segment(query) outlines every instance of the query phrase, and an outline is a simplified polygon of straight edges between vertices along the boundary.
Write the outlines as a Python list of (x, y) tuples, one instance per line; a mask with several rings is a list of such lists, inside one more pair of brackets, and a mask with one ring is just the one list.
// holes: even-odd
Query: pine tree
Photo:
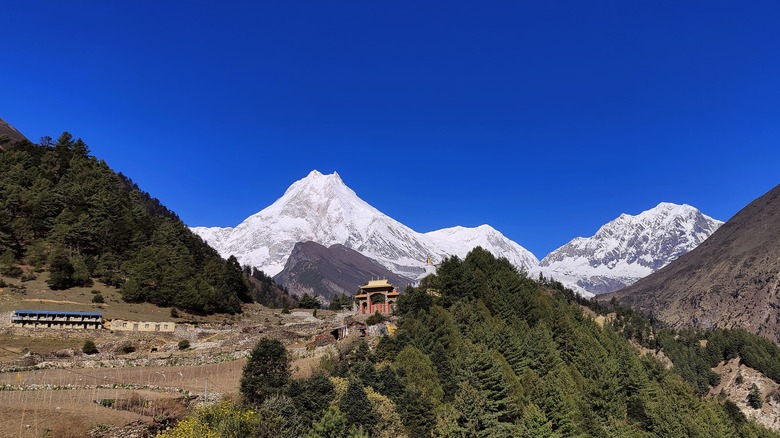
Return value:
[(249, 403), (259, 405), (269, 396), (280, 394), (289, 381), (290, 373), (289, 360), (286, 349), (280, 341), (265, 338), (259, 341), (252, 351), (243, 371), (240, 383), (240, 391), (245, 400)]
[(306, 435), (307, 438), (341, 438), (347, 436), (349, 428), (346, 421), (345, 417), (336, 406), (331, 406), (318, 421), (315, 422), (309, 430)]
[(350, 426), (363, 426), (369, 428), (375, 423), (377, 417), (363, 387), (357, 379), (350, 379), (345, 393), (342, 397), (339, 403), (339, 410), (343, 413), (347, 423)]
[(428, 437), (436, 421), (435, 413), (436, 409), (425, 394), (406, 388), (397, 405), (397, 408), (404, 426), (408, 431), (410, 437)]
[(327, 408), (334, 397), (334, 387), (331, 381), (321, 372), (317, 372), (308, 379), (304, 380), (295, 380), (291, 381), (287, 391), (288, 396), (292, 399), (305, 424), (310, 424), (314, 419), (319, 417)]
[(57, 290), (70, 288), (74, 284), (73, 277), (75, 270), (63, 248), (55, 248), (50, 257), (49, 262), (50, 277), (47, 283), (51, 289)]
[(506, 379), (496, 359), (491, 352), (481, 345), (476, 345), (468, 349), (470, 352), (467, 363), (471, 383), (480, 393), (485, 401), (485, 415), (490, 415), (492, 424), (503, 423), (512, 423), (515, 418), (512, 402), (508, 396), (509, 383)]
[(538, 406), (531, 404), (525, 408), (520, 425), (520, 436), (531, 438), (557, 438), (562, 436), (557, 432), (553, 431), (552, 423)]
[(747, 399), (748, 405), (754, 409), (760, 409), (763, 405), (763, 401), (760, 389), (755, 383), (753, 383), (748, 394)]
[(413, 393), (418, 394), (426, 399), (434, 408), (439, 406), (442, 402), (444, 393), (438, 378), (437, 373), (431, 359), (419, 350), (411, 346), (407, 346), (396, 356), (395, 366), (399, 376), (407, 389)]

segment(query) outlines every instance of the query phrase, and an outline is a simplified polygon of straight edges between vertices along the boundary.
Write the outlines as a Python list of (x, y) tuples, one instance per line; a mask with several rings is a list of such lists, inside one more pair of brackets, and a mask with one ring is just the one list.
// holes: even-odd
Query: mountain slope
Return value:
[(457, 231), (453, 237), (466, 236), (464, 241), (450, 241), (444, 247), (437, 232), (425, 234), (419, 233), (384, 214), (364, 201), (345, 185), (338, 174), (324, 175), (315, 170), (289, 187), (282, 197), (270, 206), (251, 216), (234, 228), (192, 227), (192, 231), (199, 235), (223, 255), (235, 255), (241, 263), (255, 266), (272, 275), (280, 272), (296, 243), (310, 241), (326, 246), (341, 244), (379, 262), (393, 272), (413, 278), (423, 270), (424, 262), (429, 256), (438, 261), (451, 254), (464, 254), (473, 248), (472, 242), (485, 241), (486, 249), (496, 254), (524, 264), (519, 266), (527, 269), (537, 264), (538, 260), (529, 252), (489, 227), (480, 227), (471, 232)]
[(614, 296), (621, 302), (646, 312), (675, 327), (691, 326), (700, 327), (740, 327), (778, 342), (780, 338), (780, 240), (780, 185), (745, 207), (716, 231), (704, 243), (657, 272), (620, 291), (603, 296), (607, 300)]
[(658, 206), (634, 216), (623, 214), (601, 227), (594, 236), (586, 238), (576, 238), (544, 257), (534, 273), (538, 272), (595, 294), (610, 292), (629, 285), (659, 269), (696, 247), (724, 223), (703, 214), (694, 207), (661, 202)]
[(0, 154), (0, 273), (14, 277), (35, 275), (35, 271), (48, 270), (50, 289), (58, 290), (89, 286), (96, 280), (121, 288), (123, 299), (135, 302), (147, 301), (160, 306), (174, 306), (198, 312), (240, 312), (242, 301), (251, 301), (241, 268), (235, 259), (225, 261), (198, 237), (191, 233), (178, 217), (123, 175), (115, 173), (105, 162), (91, 155), (86, 144), (64, 132), (55, 142), (38, 145), (23, 141), (8, 145)]
[(340, 294), (353, 295), (357, 290), (359, 285), (364, 284), (372, 278), (386, 278), (392, 284), (402, 290), (404, 286), (410, 283), (410, 279), (393, 273), (382, 265), (356, 251), (339, 244), (335, 244), (328, 248), (315, 242), (302, 242), (295, 245), (286, 263), (284, 270), (274, 277), (274, 281), (284, 286), (294, 295), (301, 296), (305, 293), (315, 296), (323, 296), (327, 301)]
[(11, 142), (15, 142), (24, 140), (28, 140), (23, 134), (0, 117), (0, 150), (4, 149), (2, 142), (2, 137), (6, 135)]

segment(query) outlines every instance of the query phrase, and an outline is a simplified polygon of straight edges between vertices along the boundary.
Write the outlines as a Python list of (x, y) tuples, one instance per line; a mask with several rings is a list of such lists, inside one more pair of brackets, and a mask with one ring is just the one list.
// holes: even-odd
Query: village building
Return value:
[(340, 326), (336, 327), (330, 331), (330, 334), (334, 340), (340, 340), (345, 338), (351, 335), (366, 336), (367, 332), (367, 325), (363, 322), (352, 320), (351, 317), (345, 320), (345, 324)]
[(94, 312), (62, 311), (32, 310), (15, 310), (11, 315), (11, 323), (14, 327), (37, 328), (66, 329), (98, 329), (103, 328), (103, 322), (102, 313)]
[(107, 322), (106, 327), (114, 331), (159, 332), (175, 332), (175, 323), (171, 322), (160, 322), (138, 321), (134, 321), (114, 319)]
[(380, 280), (370, 280), (367, 284), (360, 286), (360, 293), (354, 296), (353, 311), (358, 314), (373, 314), (377, 312), (384, 314), (390, 314), (394, 305), (400, 293), (385, 279)]

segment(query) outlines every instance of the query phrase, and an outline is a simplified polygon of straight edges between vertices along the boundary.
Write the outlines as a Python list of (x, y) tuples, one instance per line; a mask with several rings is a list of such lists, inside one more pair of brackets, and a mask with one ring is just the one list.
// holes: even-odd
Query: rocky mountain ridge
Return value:
[(542, 259), (538, 267), (531, 273), (541, 273), (548, 277), (552, 277), (574, 288), (595, 294), (610, 292), (623, 288), (656, 271), (699, 245), (721, 226), (722, 222), (705, 215), (692, 206), (662, 202), (655, 207), (635, 215), (623, 214), (601, 227), (593, 236), (586, 238), (578, 237), (552, 252)]
[(359, 252), (340, 244), (334, 244), (329, 248), (312, 241), (296, 243), (294, 247), (284, 269), (274, 277), (274, 281), (285, 286), (293, 294), (301, 296), (305, 293), (314, 296), (318, 296), (327, 301), (340, 294), (353, 295), (361, 284), (365, 284), (368, 279), (377, 278), (386, 278), (389, 282), (402, 290), (405, 285), (411, 283), (411, 279), (395, 274), (379, 263), (365, 256)]

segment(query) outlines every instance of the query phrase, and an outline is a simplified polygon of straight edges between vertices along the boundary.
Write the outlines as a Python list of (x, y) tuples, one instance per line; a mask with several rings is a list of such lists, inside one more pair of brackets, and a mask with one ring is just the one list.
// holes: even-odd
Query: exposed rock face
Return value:
[[(11, 142), (26, 140), (26, 137), (20, 132), (1, 118), (0, 119), (0, 138), (7, 135)], [(3, 150), (2, 146), (2, 142), (0, 142), (0, 150)]]
[(586, 238), (578, 237), (544, 257), (535, 271), (593, 294), (599, 294), (614, 291), (629, 285), (659, 269), (696, 247), (724, 223), (703, 214), (693, 206), (668, 203), (661, 204), (635, 216), (624, 214), (601, 227), (594, 236)]
[[(257, 267), (272, 276), (280, 272), (296, 243), (312, 241), (327, 246), (341, 244), (377, 261), (393, 272), (413, 278), (422, 272), (426, 259), (431, 256), (436, 263), (448, 255), (463, 256), (478, 245), (498, 256), (506, 257), (518, 267), (528, 269), (539, 263), (534, 255), (486, 224), (475, 229), (459, 227), (428, 233), (419, 233), (382, 213), (360, 198), (344, 184), (338, 174), (324, 175), (315, 170), (289, 187), (283, 196), (270, 206), (251, 216), (234, 228), (192, 227), (192, 231), (199, 235), (225, 257), (235, 255), (241, 264)], [(446, 241), (442, 245), (442, 236), (447, 236)]]
[(605, 301), (614, 296), (622, 303), (637, 308), (677, 328), (688, 326), (707, 328), (715, 327), (742, 328), (766, 337), (776, 342), (780, 341), (780, 248), (780, 185), (745, 207), (696, 248), (657, 272), (620, 291), (599, 297)]
[(320, 296), (329, 301), (335, 296), (340, 294), (353, 295), (358, 290), (358, 286), (373, 278), (386, 278), (392, 284), (402, 291), (404, 286), (411, 283), (410, 279), (393, 273), (382, 265), (356, 251), (339, 244), (333, 245), (329, 248), (314, 242), (296, 243), (286, 263), (284, 270), (274, 277), (274, 281), (285, 286), (294, 295), (301, 296), (305, 293), (316, 296)]
[[(780, 432), (780, 385), (758, 371), (740, 363), (740, 359), (736, 358), (726, 362), (722, 362), (712, 370), (721, 377), (721, 382), (710, 390), (709, 395), (713, 397), (722, 396), (736, 404), (746, 417), (754, 420), (768, 429)], [(749, 392), (754, 384), (760, 389), (763, 406), (759, 409), (754, 409), (747, 402)]]

